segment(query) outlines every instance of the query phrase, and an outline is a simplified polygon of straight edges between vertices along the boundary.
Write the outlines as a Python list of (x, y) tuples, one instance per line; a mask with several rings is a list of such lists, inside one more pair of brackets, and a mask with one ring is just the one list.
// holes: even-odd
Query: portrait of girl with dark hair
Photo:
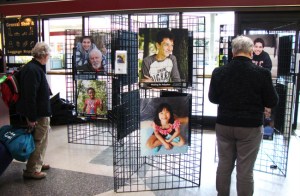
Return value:
[(154, 119), (152, 125), (151, 125), (154, 131), (153, 133), (148, 140), (146, 144), (148, 148), (152, 149), (156, 152), (158, 152), (163, 145), (165, 149), (169, 150), (173, 148), (173, 146), (177, 146), (179, 147), (184, 145), (185, 144), (185, 140), (180, 133), (180, 122), (179, 120), (175, 120), (173, 110), (171, 106), (167, 103), (161, 103), (156, 110), (155, 113)]

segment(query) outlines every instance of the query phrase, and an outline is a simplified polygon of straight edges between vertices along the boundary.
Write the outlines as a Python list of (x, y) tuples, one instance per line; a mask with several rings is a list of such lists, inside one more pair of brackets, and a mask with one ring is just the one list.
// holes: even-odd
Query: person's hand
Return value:
[(31, 121), (27, 121), (28, 127), (32, 128), (36, 126), (37, 122), (36, 121), (32, 122)]
[(140, 80), (142, 81), (140, 82), (146, 82), (144, 83), (149, 82), (153, 82), (152, 78), (148, 76), (144, 75), (144, 78)]
[(169, 143), (165, 143), (164, 146), (166, 149), (167, 150), (171, 150), (173, 146), (173, 145)]

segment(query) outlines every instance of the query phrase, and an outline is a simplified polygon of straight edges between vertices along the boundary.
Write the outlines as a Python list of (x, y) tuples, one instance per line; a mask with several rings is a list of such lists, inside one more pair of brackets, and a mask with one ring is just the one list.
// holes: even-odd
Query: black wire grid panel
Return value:
[(70, 143), (83, 144), (92, 145), (111, 146), (112, 142), (112, 136), (110, 124), (106, 121), (96, 120), (84, 120), (87, 122), (75, 123), (70, 123), (68, 126), (68, 142)]
[[(205, 27), (205, 19), (202, 17), (190, 17), (175, 15), (166, 15), (157, 17), (151, 16), (150, 21), (148, 15), (140, 16), (112, 16), (112, 22), (113, 26), (108, 40), (111, 41), (111, 52), (108, 56), (112, 71), (114, 68), (115, 50), (126, 50), (128, 58), (128, 72), (125, 76), (112, 73), (108, 77), (107, 81), (112, 81), (108, 97), (108, 102), (112, 109), (108, 111), (108, 121), (88, 119), (84, 119), (85, 122), (71, 122), (68, 126), (68, 138), (70, 143), (74, 143), (100, 145), (109, 145), (112, 138), (113, 150), (113, 156), (115, 184), (115, 191), (120, 192), (171, 189), (177, 188), (196, 187), (200, 186), (202, 143), (202, 136), (203, 132), (202, 125), (203, 109), (204, 77), (205, 41), (204, 37)], [(167, 91), (173, 91), (192, 94), (191, 125), (191, 134), (190, 145), (187, 152), (183, 154), (174, 154), (150, 156), (141, 156), (139, 107), (139, 102), (140, 98), (151, 98), (158, 97), (160, 93), (155, 90), (139, 89), (138, 82), (138, 30), (140, 27), (145, 28), (186, 28), (189, 32), (189, 48), (192, 52), (191, 58), (189, 58), (193, 68), (190, 73), (192, 77), (192, 85), (185, 88), (178, 88)], [(73, 49), (75, 45), (74, 41), (77, 35), (82, 36), (77, 30), (71, 30), (66, 32), (67, 37), (66, 44), (67, 52), (66, 57), (66, 69), (69, 74), (67, 77), (67, 92), (68, 98), (76, 103), (76, 85), (77, 81), (72, 70), (73, 69), (72, 60)]]
[[(108, 72), (104, 74), (100, 74), (96, 73), (92, 74), (88, 73), (78, 74), (75, 69), (75, 60), (74, 53), (76, 50), (77, 44), (83, 35), (81, 31), (77, 30), (66, 30), (65, 35), (66, 38), (65, 43), (65, 52), (66, 50), (65, 59), (66, 80), (67, 86), (66, 91), (67, 99), (76, 104), (76, 107), (74, 111), (74, 118), (72, 118), (68, 124), (68, 142), (71, 143), (93, 145), (112, 146), (112, 128), (109, 119), (109, 115), (112, 110), (112, 80), (110, 52), (110, 34), (105, 30), (98, 30), (93, 29), (83, 33), (86, 36), (91, 36), (96, 46), (103, 53)], [(103, 116), (95, 118), (94, 117), (82, 116), (78, 113), (82, 110), (79, 107), (79, 102), (78, 97), (80, 81), (92, 81), (92, 80), (101, 82), (105, 84), (103, 91), (105, 91), (105, 99), (102, 100), (106, 112)]]
[(270, 32), (269, 30), (268, 34), (276, 34), (280, 35), (278, 41), (279, 41), (278, 54), (278, 60), (277, 77), (273, 82), (276, 89), (279, 97), (279, 101), (278, 105), (274, 108), (272, 108), (272, 115), (274, 119), (274, 133), (272, 137), (263, 139), (261, 144), (260, 149), (255, 165), (254, 169), (258, 171), (265, 172), (270, 174), (282, 176), (286, 176), (287, 170), (289, 147), (290, 139), (292, 131), (292, 121), (293, 107), (295, 100), (295, 85), (293, 81), (295, 76), (293, 67), (295, 67), (295, 62), (294, 49), (295, 43), (293, 42), (296, 32), (292, 31), (278, 31)]
[[(293, 38), (296, 33), (293, 31), (276, 31), (272, 32), (268, 31), (253, 31), (252, 34), (278, 34), (284, 35), (279, 38), (278, 66), (277, 75), (273, 82), (279, 97), (279, 104), (274, 108), (272, 108), (272, 117), (274, 121), (274, 133), (269, 137), (265, 137), (262, 140), (254, 168), (257, 171), (280, 176), (286, 176), (287, 170), (288, 157), (290, 138), (292, 130), (292, 119), (293, 107), (295, 100), (295, 85), (293, 81), (295, 76), (293, 67), (295, 67), (294, 47)], [(218, 159), (217, 150), (215, 150), (215, 160), (217, 163)], [(229, 31), (224, 33), (230, 34)], [(231, 29), (230, 27), (225, 29)], [(227, 40), (229, 40), (228, 36)]]
[(279, 96), (279, 103), (275, 109), (275, 117), (274, 119), (275, 123), (274, 134), (270, 137), (266, 137), (262, 140), (259, 153), (254, 168), (255, 170), (281, 176), (286, 176), (287, 170), (288, 154), (291, 131), (292, 131), (291, 113), (293, 98), (293, 90), (294, 86), (290, 81), (286, 81), (285, 84), (278, 83), (276, 80), (275, 86)]
[[(117, 50), (126, 50), (128, 55), (128, 75), (115, 75), (113, 85), (113, 108), (111, 119), (113, 130), (114, 176), (114, 188), (115, 192), (131, 192), (153, 190), (157, 190), (174, 189), (192, 187), (199, 187), (201, 179), (202, 140), (203, 128), (202, 130), (203, 103), (205, 44), (204, 34), (205, 30), (205, 18), (201, 17), (190, 17), (170, 14), (162, 16), (152, 15), (132, 15), (128, 16), (116, 15), (112, 15), (112, 29), (119, 29), (112, 32), (112, 51)], [(183, 28), (188, 29), (190, 37), (194, 36), (190, 39), (189, 48), (192, 52), (191, 62), (193, 69), (191, 73), (192, 77), (192, 86), (169, 89), (147, 89), (139, 88), (138, 79), (138, 53), (138, 32), (139, 28), (166, 28)], [(145, 156), (141, 156), (140, 99), (147, 98), (154, 98), (159, 97), (162, 90), (170, 92), (174, 92), (187, 93), (192, 95), (191, 124), (191, 134), (190, 145), (186, 153)]]

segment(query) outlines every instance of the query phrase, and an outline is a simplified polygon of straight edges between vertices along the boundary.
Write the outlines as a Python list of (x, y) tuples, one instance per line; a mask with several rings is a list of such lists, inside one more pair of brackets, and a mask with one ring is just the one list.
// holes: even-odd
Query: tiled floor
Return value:
[[(112, 156), (107, 156), (101, 157), (104, 152), (108, 155), (112, 147), (104, 146), (87, 145), (77, 144), (69, 144), (67, 138), (67, 130), (66, 126), (55, 126), (51, 132), (45, 162), (49, 163), (53, 169), (48, 171), (48, 175), (46, 179), (37, 182), (33, 180), (29, 181), (23, 180), (21, 171), (24, 167), (24, 163), (13, 162), (0, 178), (0, 195), (6, 194), (13, 195), (24, 195), (28, 196), (37, 195), (41, 195), (43, 189), (43, 195), (96, 195), (100, 196), (119, 195), (124, 195), (163, 196), (167, 195), (178, 196), (185, 195), (194, 196), (199, 195), (208, 196), (212, 196), (216, 195), (215, 186), (215, 173), (217, 165), (215, 161), (215, 135), (213, 131), (205, 131), (203, 138), (203, 156), (201, 180), (201, 186), (197, 188), (191, 188), (161, 191), (151, 191), (118, 193), (114, 193), (113, 188), (113, 175)], [(255, 196), (298, 196), (300, 193), (299, 189), (300, 163), (300, 157), (299, 153), (300, 147), (300, 138), (297, 136), (291, 136), (287, 176), (283, 177), (260, 172), (255, 172)], [(236, 195), (234, 174), (233, 174), (231, 191), (233, 196)]]

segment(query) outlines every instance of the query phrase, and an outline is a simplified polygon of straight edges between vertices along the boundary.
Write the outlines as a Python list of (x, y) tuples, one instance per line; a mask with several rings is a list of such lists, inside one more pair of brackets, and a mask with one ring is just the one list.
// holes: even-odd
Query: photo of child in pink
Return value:
[(184, 145), (185, 144), (185, 140), (180, 133), (180, 122), (179, 120), (175, 120), (173, 111), (172, 107), (169, 104), (165, 103), (161, 103), (156, 110), (154, 119), (151, 125), (153, 129), (153, 133), (148, 139), (146, 143), (146, 146), (151, 149), (152, 149), (156, 152), (158, 152), (163, 145), (167, 151), (173, 148), (173, 146), (177, 146), (179, 147)]
[(102, 111), (103, 110), (103, 106), (102, 101), (103, 100), (95, 98), (95, 89), (91, 87), (90, 86), (87, 90), (87, 92), (89, 96), (90, 97), (86, 99), (84, 103), (83, 112), (83, 113), (88, 114), (95, 114), (95, 116), (98, 112), (98, 109)]

